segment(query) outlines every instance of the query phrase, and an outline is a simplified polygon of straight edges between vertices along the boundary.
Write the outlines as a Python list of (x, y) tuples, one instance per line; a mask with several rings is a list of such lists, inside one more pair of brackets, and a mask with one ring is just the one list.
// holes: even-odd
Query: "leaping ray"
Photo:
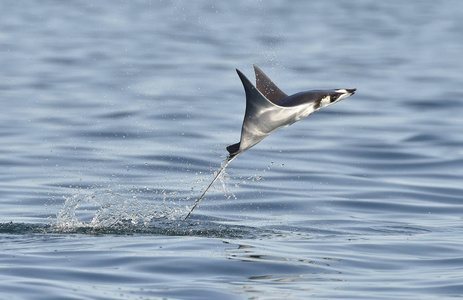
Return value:
[(254, 69), (256, 77), (256, 85), (255, 87), (242, 72), (236, 69), (244, 87), (246, 96), (246, 109), (242, 127), (240, 142), (228, 146), (227, 150), (229, 154), (226, 160), (212, 181), (195, 203), (188, 214), (185, 218), (186, 220), (204, 197), (207, 192), (223, 172), (228, 165), (239, 155), (258, 143), (273, 132), (279, 129), (290, 125), (304, 118), (318, 110), (333, 104), (349, 97), (355, 93), (356, 89), (314, 90), (302, 92), (288, 96), (277, 87), (263, 71), (254, 64)]

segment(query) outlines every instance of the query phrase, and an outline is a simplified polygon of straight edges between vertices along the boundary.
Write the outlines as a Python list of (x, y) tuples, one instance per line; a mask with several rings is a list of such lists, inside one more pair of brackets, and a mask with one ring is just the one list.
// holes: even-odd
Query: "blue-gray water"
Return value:
[[(463, 296), (463, 4), (459, 1), (362, 1), (49, 1), (0, 1), (0, 299), (318, 299), (438, 299)], [(253, 79), (252, 64), (257, 64), (288, 94), (316, 88), (358, 88), (356, 95), (275, 133), (235, 160), (187, 222), (182, 219), (225, 158), (227, 145), (238, 142), (245, 105), (244, 91), (234, 69), (238, 68)]]

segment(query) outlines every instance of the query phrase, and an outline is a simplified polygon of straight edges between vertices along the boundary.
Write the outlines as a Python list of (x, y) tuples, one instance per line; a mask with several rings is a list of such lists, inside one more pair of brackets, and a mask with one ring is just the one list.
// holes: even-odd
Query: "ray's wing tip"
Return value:
[(241, 78), (241, 77), (245, 75), (237, 68), (236, 67), (236, 71), (239, 77)]

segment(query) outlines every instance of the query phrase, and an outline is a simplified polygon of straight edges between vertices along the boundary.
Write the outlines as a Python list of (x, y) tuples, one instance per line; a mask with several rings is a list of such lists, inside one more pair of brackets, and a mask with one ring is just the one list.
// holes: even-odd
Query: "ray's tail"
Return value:
[(230, 155), (227, 159), (226, 161), (212, 181), (207, 187), (203, 193), (194, 204), (190, 211), (187, 215), (184, 220), (187, 220), (190, 215), (191, 215), (193, 211), (198, 205), (208, 191), (211, 187), (216, 181), (226, 168), (238, 155)]

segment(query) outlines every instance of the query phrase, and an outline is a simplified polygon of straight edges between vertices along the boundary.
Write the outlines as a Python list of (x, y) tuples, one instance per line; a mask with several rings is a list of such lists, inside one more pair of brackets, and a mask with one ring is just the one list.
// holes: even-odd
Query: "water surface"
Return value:
[[(1, 1), (0, 62), (0, 100), (0, 298), (17, 299), (318, 299), (438, 299), (463, 296), (463, 187), (463, 118), (462, 4), (457, 1), (364, 2), (353, 3), (293, 1), (290, 5), (277, 1), (190, 2), (166, 1), (116, 2)], [(252, 64), (257, 64), (288, 94), (311, 89), (334, 88), (358, 88), (356, 95), (275, 133), (235, 160), (187, 222), (182, 220), (226, 157), (225, 146), (238, 142), (245, 102), (243, 89), (234, 69), (238, 68), (252, 79)]]

